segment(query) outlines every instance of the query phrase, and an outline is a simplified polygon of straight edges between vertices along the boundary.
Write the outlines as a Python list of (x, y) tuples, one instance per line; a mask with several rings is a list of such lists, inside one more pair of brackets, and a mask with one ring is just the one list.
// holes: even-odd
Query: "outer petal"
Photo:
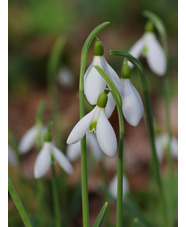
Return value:
[(108, 119), (109, 117), (110, 119), (110, 117), (112, 114), (114, 110), (116, 104), (112, 94), (110, 91), (108, 95), (108, 99), (105, 109), (105, 113)]
[(172, 137), (171, 144), (171, 152), (173, 157), (177, 159), (178, 157), (178, 140), (174, 137)]
[[(117, 181), (118, 183), (117, 174), (112, 180), (109, 186), (109, 191), (111, 195), (115, 198), (117, 198)], [(127, 180), (125, 176), (123, 176), (123, 200), (124, 200), (126, 195), (129, 191), (129, 185)]]
[[(142, 53), (145, 43), (145, 35), (143, 35), (132, 47), (129, 51), (130, 54), (136, 58), (139, 58)], [(133, 65), (131, 62), (128, 62), (128, 64), (132, 69)], [(125, 58), (123, 64), (127, 61), (126, 60)]]
[(103, 56), (105, 63), (105, 70), (110, 77), (114, 83), (119, 92), (121, 92), (122, 88), (120, 81), (120, 79), (116, 72), (114, 70), (107, 62)]
[(97, 139), (94, 134), (95, 133), (87, 133), (87, 140), (90, 147), (92, 153), (94, 157), (97, 161), (99, 161), (103, 158), (103, 154), (101, 149), (98, 143)]
[(19, 149), (20, 153), (22, 153), (23, 154), (28, 152), (33, 146), (34, 145), (37, 134), (37, 128), (38, 127), (34, 126), (28, 130), (24, 135), (21, 140), (19, 145)]
[(57, 79), (60, 84), (68, 87), (72, 86), (74, 83), (74, 78), (72, 73), (68, 67), (64, 66), (59, 72)]
[(138, 93), (137, 91), (132, 84), (129, 79), (121, 79), (121, 80), (123, 84), (123, 89), (122, 104), (122, 108), (124, 116), (128, 123), (132, 125), (133, 126), (137, 126), (143, 115), (143, 104), (141, 98)]
[(51, 163), (51, 159), (52, 145), (50, 142), (45, 142), (43, 147), (41, 151), (40, 151), (35, 163), (34, 170), (34, 174), (35, 178), (39, 178), (45, 175), (47, 172), (49, 168)]
[(149, 65), (149, 66), (154, 73), (160, 76), (162, 76), (165, 74), (166, 70), (166, 58), (165, 53), (161, 46), (157, 40), (154, 34), (152, 33), (148, 33), (146, 34), (147, 50), (147, 61)]
[(97, 103), (97, 99), (100, 93), (103, 92), (106, 86), (106, 82), (104, 80), (98, 72), (93, 66), (96, 65), (101, 66), (99, 67), (104, 68), (104, 60), (102, 56), (94, 56), (92, 67), (89, 69), (89, 73), (86, 75), (84, 87), (85, 91), (85, 96), (86, 94), (87, 99), (90, 103), (90, 104), (94, 105)]
[(75, 143), (81, 140), (85, 134), (89, 127), (92, 121), (94, 116), (95, 108), (91, 111), (91, 112), (84, 116), (75, 126), (72, 130), (67, 140), (67, 144), (70, 144)]
[(168, 141), (168, 137), (167, 134), (162, 134), (164, 135), (161, 135), (157, 137), (156, 136), (155, 143), (157, 155), (159, 162), (162, 162), (163, 157), (164, 153), (164, 150)]
[(100, 115), (97, 123), (96, 134), (98, 142), (100, 146), (104, 153), (108, 155), (109, 156), (114, 156), (117, 150), (117, 142), (115, 133), (113, 129), (104, 112), (104, 109), (102, 109), (100, 113)]
[(73, 173), (73, 169), (71, 164), (67, 158), (59, 149), (54, 146), (53, 147), (53, 154), (55, 158), (63, 169), (69, 174), (72, 174)]
[(15, 152), (9, 144), (8, 147), (8, 163), (13, 166), (13, 165), (17, 165), (18, 164), (18, 160), (16, 154), (15, 156)]
[(77, 142), (73, 144), (69, 144), (67, 147), (67, 156), (71, 161), (75, 161), (76, 159), (80, 157), (81, 153), (81, 145), (79, 140), (78, 142)]

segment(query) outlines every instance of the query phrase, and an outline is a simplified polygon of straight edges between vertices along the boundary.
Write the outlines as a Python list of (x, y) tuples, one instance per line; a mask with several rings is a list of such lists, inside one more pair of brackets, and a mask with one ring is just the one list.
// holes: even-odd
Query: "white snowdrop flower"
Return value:
[(105, 107), (108, 99), (106, 94), (105, 93), (101, 93), (98, 98), (97, 104), (95, 108), (78, 122), (72, 130), (67, 140), (67, 144), (72, 144), (77, 142), (81, 140), (86, 133), (89, 128), (89, 131), (94, 131), (96, 135), (98, 143), (100, 147), (104, 153), (110, 156), (114, 156), (117, 150), (117, 142), (115, 133), (109, 121), (108, 121), (107, 117), (105, 113)]
[[(94, 45), (94, 56), (93, 60), (91, 64), (88, 68), (84, 76), (84, 88), (86, 97), (90, 104), (94, 105), (98, 102), (97, 101), (99, 94), (103, 92), (107, 85), (105, 81), (99, 73), (95, 68), (94, 66), (97, 65), (103, 69), (104, 70), (105, 70), (108, 75), (112, 80), (115, 84), (118, 89), (120, 89), (120, 80), (117, 74), (109, 64), (108, 64), (103, 55), (104, 54), (104, 50), (102, 42), (99, 40), (97, 40)], [(113, 114), (110, 111), (114, 109), (113, 106), (112, 108), (108, 108), (108, 115), (109, 115)], [(108, 104), (110, 103), (108, 100)]]
[(144, 111), (143, 104), (140, 96), (138, 92), (134, 86), (132, 84), (130, 80), (130, 68), (127, 63), (122, 66), (121, 75), (122, 93), (121, 91), (122, 107), (123, 114), (126, 120), (129, 124), (133, 126), (137, 126), (143, 115)]
[(59, 70), (59, 73), (57, 77), (57, 81), (60, 82), (58, 83), (64, 86), (70, 87), (71, 86), (74, 84), (74, 77), (72, 73), (68, 67), (64, 66)]
[[(161, 162), (163, 159), (164, 154), (166, 150), (167, 148), (168, 150), (169, 138), (168, 134), (163, 134), (161, 135), (156, 137), (155, 142), (156, 149), (158, 158), (158, 160)], [(178, 157), (178, 139), (177, 141), (176, 137), (172, 136), (170, 143), (170, 150), (172, 155), (176, 160)]]
[[(103, 157), (101, 149), (94, 134), (89, 132), (86, 132), (87, 145), (90, 147), (90, 150), (92, 154), (95, 159), (95, 160), (100, 161), (102, 158)], [(71, 161), (75, 161), (76, 159), (80, 157), (81, 153), (81, 144), (79, 140), (78, 142), (77, 142), (73, 144), (69, 144), (67, 147), (67, 156)]]
[(71, 174), (73, 173), (73, 169), (71, 164), (66, 156), (52, 143), (51, 138), (49, 131), (47, 131), (45, 135), (45, 140), (43, 146), (43, 147), (39, 153), (35, 162), (34, 169), (34, 174), (35, 178), (39, 178), (44, 176), (48, 171), (53, 160), (51, 159), (55, 158), (53, 159), (58, 162), (61, 167), (69, 174)]
[(13, 149), (9, 144), (8, 147), (8, 163), (13, 166), (17, 165), (18, 164), (18, 160), (14, 150)]
[[(36, 138), (38, 134), (39, 126), (36, 124), (27, 131), (22, 138), (19, 144), (19, 145), (18, 149), (21, 154), (25, 154), (26, 153), (34, 146)], [(42, 137), (41, 139), (43, 140), (44, 133), (46, 132), (46, 127), (43, 127), (42, 130)]]
[[(166, 60), (166, 56), (164, 51), (157, 39), (155, 35), (152, 30), (153, 30), (152, 24), (150, 23), (151, 24), (148, 23), (146, 27), (146, 31), (144, 35), (135, 43), (129, 51), (130, 54), (136, 58), (138, 58), (142, 55), (147, 58), (147, 62), (151, 70), (156, 74), (160, 76), (162, 76), (165, 74), (167, 65)], [(129, 63), (129, 67), (133, 67), (133, 63)], [(125, 64), (125, 59), (124, 62)]]
[[(109, 186), (109, 191), (112, 196), (117, 199), (117, 185), (118, 179), (116, 174), (110, 183)], [(124, 175), (123, 177), (123, 200), (124, 200), (126, 196), (129, 192), (130, 191), (129, 188), (129, 184), (127, 179)]]

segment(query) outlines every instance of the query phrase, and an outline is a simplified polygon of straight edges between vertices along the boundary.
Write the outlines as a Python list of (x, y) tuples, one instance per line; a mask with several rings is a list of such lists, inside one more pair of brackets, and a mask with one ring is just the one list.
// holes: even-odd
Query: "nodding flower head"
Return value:
[[(36, 124), (27, 131), (22, 138), (19, 144), (19, 145), (18, 149), (21, 154), (24, 154), (30, 151), (30, 150), (34, 145), (36, 143), (36, 139), (39, 131), (40, 129), (38, 124)], [(41, 139), (43, 143), (43, 138), (44, 134), (46, 131), (46, 127), (42, 127), (41, 130), (41, 136), (42, 134)]]
[(103, 152), (108, 155), (111, 156), (115, 155), (115, 154), (117, 150), (117, 142), (115, 133), (110, 123), (109, 122), (105, 113), (105, 109), (106, 103), (107, 97), (106, 99), (107, 94), (103, 93), (101, 93), (98, 98), (96, 107), (89, 113), (82, 118), (75, 126), (72, 130), (67, 140), (67, 144), (72, 144), (77, 142), (81, 140), (88, 130), (91, 132), (95, 132), (99, 145)]
[[(148, 64), (151, 70), (156, 74), (160, 76), (162, 76), (165, 74), (166, 70), (166, 65), (167, 67), (166, 61), (166, 57), (165, 52), (158, 41), (154, 33), (153, 32), (153, 26), (152, 22), (147, 22), (146, 26), (145, 27), (145, 33), (132, 47), (129, 51), (130, 54), (136, 58), (138, 58), (141, 56), (142, 56), (146, 57), (147, 61)], [(129, 63), (129, 67), (133, 67), (133, 63)], [(125, 64), (125, 59), (124, 62)]]
[(104, 55), (104, 48), (102, 43), (99, 39), (95, 41), (94, 48), (94, 56), (93, 60), (91, 64), (88, 68), (84, 76), (84, 88), (86, 97), (90, 104), (95, 105), (96, 105), (99, 94), (103, 92), (106, 87), (106, 83), (105, 81), (95, 68), (94, 66), (97, 65), (99, 66), (106, 71), (109, 76), (119, 89), (120, 87), (120, 82), (119, 78), (117, 74), (109, 64), (108, 64), (103, 55)]
[(45, 133), (45, 134), (43, 147), (39, 153), (39, 154), (35, 162), (34, 170), (34, 174), (35, 178), (39, 178), (44, 176), (46, 174), (50, 167), (53, 161), (57, 161), (62, 168), (69, 174), (71, 174), (73, 173), (73, 169), (71, 164), (65, 155), (52, 143), (51, 138), (52, 140), (49, 130)]
[(122, 92), (120, 93), (122, 100), (122, 108), (123, 114), (127, 122), (133, 126), (137, 126), (143, 115), (144, 110), (142, 101), (140, 96), (138, 92), (132, 84), (130, 80), (130, 68), (127, 63), (122, 66), (121, 74), (121, 78)]

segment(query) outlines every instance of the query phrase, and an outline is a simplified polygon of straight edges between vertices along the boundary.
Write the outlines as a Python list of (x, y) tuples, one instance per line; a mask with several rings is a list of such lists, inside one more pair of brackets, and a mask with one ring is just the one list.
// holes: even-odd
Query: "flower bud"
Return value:
[(103, 56), (104, 54), (104, 50), (103, 43), (98, 39), (97, 39), (94, 44), (94, 56)]
[(104, 93), (101, 93), (98, 97), (97, 102), (97, 106), (101, 108), (105, 108), (105, 107), (107, 103), (108, 98), (107, 94), (103, 92)]

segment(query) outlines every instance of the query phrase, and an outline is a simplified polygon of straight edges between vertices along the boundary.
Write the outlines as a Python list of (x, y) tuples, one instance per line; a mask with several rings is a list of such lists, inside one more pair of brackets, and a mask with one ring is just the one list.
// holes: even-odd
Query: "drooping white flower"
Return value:
[(140, 96), (138, 92), (134, 86), (132, 84), (130, 80), (130, 68), (127, 63), (122, 66), (121, 75), (121, 82), (122, 90), (120, 94), (121, 95), (122, 103), (122, 108), (123, 114), (126, 120), (129, 124), (133, 126), (137, 126), (143, 115), (144, 111), (143, 104)]
[(68, 174), (72, 174), (73, 173), (73, 169), (72, 166), (66, 156), (56, 147), (51, 143), (53, 142), (44, 142), (42, 150), (39, 153), (37, 158), (35, 162), (34, 170), (34, 174), (35, 178), (39, 178), (44, 176), (47, 172), (49, 170), (50, 166), (52, 163), (52, 157), (54, 157), (54, 158), (59, 164)]
[[(164, 134), (157, 136), (155, 140), (155, 144), (157, 153), (158, 159), (160, 162), (164, 159), (163, 158), (165, 152), (168, 148), (169, 141), (169, 137), (168, 134)], [(173, 157), (176, 159), (178, 158), (178, 139), (177, 141), (176, 137), (172, 136), (170, 143), (170, 151)]]
[(72, 73), (68, 67), (64, 66), (62, 67), (64, 68), (60, 69), (60, 70), (57, 77), (58, 82), (62, 85), (65, 86), (69, 87), (73, 85), (74, 83), (74, 78)]
[[(116, 174), (110, 183), (109, 186), (109, 191), (112, 196), (117, 199), (117, 185), (118, 179)], [(126, 196), (129, 192), (129, 184), (127, 179), (124, 175), (123, 177), (123, 200), (124, 200)]]
[[(39, 126), (36, 124), (27, 131), (22, 138), (19, 144), (19, 145), (18, 149), (21, 154), (25, 154), (26, 153), (34, 146), (36, 138), (38, 134)], [(42, 134), (41, 138), (43, 142), (43, 138), (45, 131), (46, 133), (46, 129), (44, 126), (42, 129)]]
[[(102, 158), (103, 157), (101, 149), (94, 134), (89, 132), (86, 132), (87, 145), (90, 147), (90, 152), (91, 150), (93, 157), (96, 159), (94, 160), (100, 161)], [(76, 159), (80, 157), (81, 153), (81, 144), (79, 140), (78, 142), (77, 142), (73, 144), (69, 144), (67, 147), (67, 156), (71, 161), (75, 161)]]
[[(156, 74), (160, 76), (162, 76), (165, 74), (166, 70), (166, 65), (167, 67), (166, 60), (166, 56), (164, 51), (157, 39), (155, 35), (152, 31), (152, 29), (148, 29), (145, 33), (132, 47), (129, 51), (130, 54), (136, 58), (139, 58), (142, 54), (145, 58), (146, 57), (148, 64), (151, 70)], [(133, 63), (129, 63), (129, 67), (133, 67)], [(125, 59), (124, 62), (125, 64)]]
[[(95, 68), (94, 66), (97, 65), (103, 69), (104, 70), (105, 70), (108, 75), (112, 80), (115, 84), (118, 89), (120, 89), (120, 82), (119, 78), (117, 74), (109, 64), (108, 64), (103, 55), (104, 53), (103, 45), (101, 41), (97, 40), (94, 45), (94, 56), (93, 60), (91, 64), (88, 68), (84, 76), (84, 88), (86, 97), (90, 104), (94, 105), (98, 102), (97, 101), (99, 94), (103, 92), (107, 85), (105, 81), (99, 73)], [(108, 98), (112, 98), (111, 103), (112, 107), (110, 108), (108, 107), (107, 113), (109, 116), (111, 115), (115, 105), (115, 102), (113, 102), (113, 98), (111, 93)], [(108, 105), (110, 105), (110, 103), (108, 100)]]
[(17, 165), (18, 164), (18, 160), (14, 150), (13, 149), (9, 144), (8, 147), (8, 163), (13, 166)]
[(115, 155), (117, 148), (117, 142), (115, 133), (109, 121), (108, 121), (107, 117), (105, 113), (105, 108), (107, 100), (107, 96), (105, 93), (101, 93), (98, 98), (97, 104), (95, 108), (89, 113), (82, 118), (75, 126), (72, 130), (67, 140), (67, 144), (72, 144), (77, 142), (81, 140), (86, 133), (88, 129), (95, 132), (100, 147), (104, 153), (110, 156), (111, 156)]

